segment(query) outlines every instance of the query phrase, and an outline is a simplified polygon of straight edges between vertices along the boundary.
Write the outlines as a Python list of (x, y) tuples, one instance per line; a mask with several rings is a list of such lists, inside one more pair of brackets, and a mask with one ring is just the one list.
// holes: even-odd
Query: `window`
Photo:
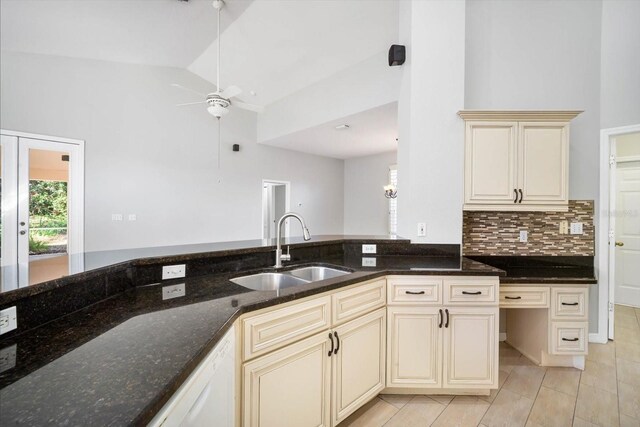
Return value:
[[(397, 198), (389, 198), (389, 235), (397, 235)], [(398, 183), (397, 176), (397, 165), (391, 165), (389, 168), (389, 183), (396, 188)]]

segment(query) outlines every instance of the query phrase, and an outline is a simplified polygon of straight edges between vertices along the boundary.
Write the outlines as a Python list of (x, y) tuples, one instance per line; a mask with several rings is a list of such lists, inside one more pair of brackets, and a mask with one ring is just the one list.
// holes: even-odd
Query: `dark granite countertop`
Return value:
[[(389, 274), (504, 275), (503, 271), (470, 259), (457, 257), (395, 256), (376, 256), (376, 267), (362, 267), (362, 255), (345, 255), (324, 260), (328, 264), (352, 270), (352, 274), (278, 291), (252, 291), (228, 281), (232, 277), (270, 269), (217, 274), (167, 281), (160, 284), (134, 287), (97, 303), (28, 331), (0, 341), (0, 352), (15, 352), (15, 367), (0, 371), (0, 424), (4, 426), (24, 425), (143, 425), (150, 421), (241, 314), (331, 290)], [(186, 296), (162, 301), (162, 286), (185, 283)]]
[(482, 263), (504, 270), (507, 275), (500, 277), (500, 283), (505, 285), (514, 284), (558, 284), (575, 285), (598, 284), (594, 271), (594, 257), (590, 256), (471, 256), (470, 258)]

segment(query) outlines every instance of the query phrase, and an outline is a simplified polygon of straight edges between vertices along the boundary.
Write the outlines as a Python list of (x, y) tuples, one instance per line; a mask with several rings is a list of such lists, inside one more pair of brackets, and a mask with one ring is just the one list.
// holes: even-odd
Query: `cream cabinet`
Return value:
[[(252, 314), (243, 319), (244, 346), (242, 372), (242, 423), (243, 427), (322, 426), (335, 426), (385, 388), (386, 351), (386, 279), (378, 279), (335, 292), (317, 296), (279, 308), (266, 310)], [(315, 335), (306, 337), (309, 331), (316, 331)]]
[(243, 405), (242, 424), (246, 427), (328, 427), (332, 424), (330, 419), (331, 367), (329, 332), (323, 332), (244, 364), (243, 369)]
[(446, 313), (443, 353), (443, 387), (451, 389), (456, 388), (494, 388), (498, 367), (498, 350), (496, 344), (498, 340), (497, 332), (499, 307), (489, 308), (452, 307), (445, 309)]
[(465, 119), (465, 210), (540, 211), (566, 211), (568, 207), (569, 137), (569, 121), (578, 115), (580, 111), (462, 111), (458, 114)]
[[(390, 276), (388, 280), (388, 294), (395, 297), (388, 301), (387, 354), (387, 386), (392, 393), (394, 388), (413, 389), (433, 389), (434, 393), (476, 389), (489, 390), (498, 386), (498, 335), (499, 313), (497, 294), (498, 290), (498, 278), (450, 277)], [(435, 303), (424, 299), (427, 289), (434, 293), (432, 300), (445, 302)]]
[(365, 403), (378, 394), (385, 386), (385, 356), (386, 316), (385, 309), (383, 308), (374, 312), (335, 328), (333, 331), (336, 345), (332, 359), (332, 425), (336, 425)]
[(419, 306), (411, 307), (389, 306), (388, 311), (388, 349), (387, 387), (401, 387), (440, 388), (442, 384), (442, 319), (440, 309), (433, 307), (423, 307)]

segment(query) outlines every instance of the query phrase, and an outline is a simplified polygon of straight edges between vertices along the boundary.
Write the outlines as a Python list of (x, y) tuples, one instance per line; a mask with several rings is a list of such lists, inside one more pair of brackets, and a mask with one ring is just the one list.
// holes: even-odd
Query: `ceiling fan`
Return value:
[(236, 86), (230, 86), (225, 89), (220, 89), (220, 54), (221, 50), (220, 23), (220, 13), (225, 4), (224, 0), (213, 0), (213, 6), (217, 11), (217, 72), (216, 91), (208, 94), (204, 94), (194, 90), (175, 83), (171, 85), (194, 93), (204, 98), (203, 101), (179, 104), (176, 106), (185, 106), (203, 104), (208, 104), (207, 111), (212, 115), (219, 119), (229, 113), (229, 107), (231, 106), (259, 113), (263, 111), (263, 107), (256, 105), (243, 102), (236, 98), (243, 90)]

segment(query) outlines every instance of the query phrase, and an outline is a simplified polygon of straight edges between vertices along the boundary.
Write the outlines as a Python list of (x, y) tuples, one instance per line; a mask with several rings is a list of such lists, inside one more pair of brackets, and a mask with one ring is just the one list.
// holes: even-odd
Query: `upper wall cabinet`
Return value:
[(458, 113), (465, 121), (465, 210), (512, 211), (564, 211), (568, 210), (569, 121), (578, 115), (581, 111), (492, 111), (466, 110)]

